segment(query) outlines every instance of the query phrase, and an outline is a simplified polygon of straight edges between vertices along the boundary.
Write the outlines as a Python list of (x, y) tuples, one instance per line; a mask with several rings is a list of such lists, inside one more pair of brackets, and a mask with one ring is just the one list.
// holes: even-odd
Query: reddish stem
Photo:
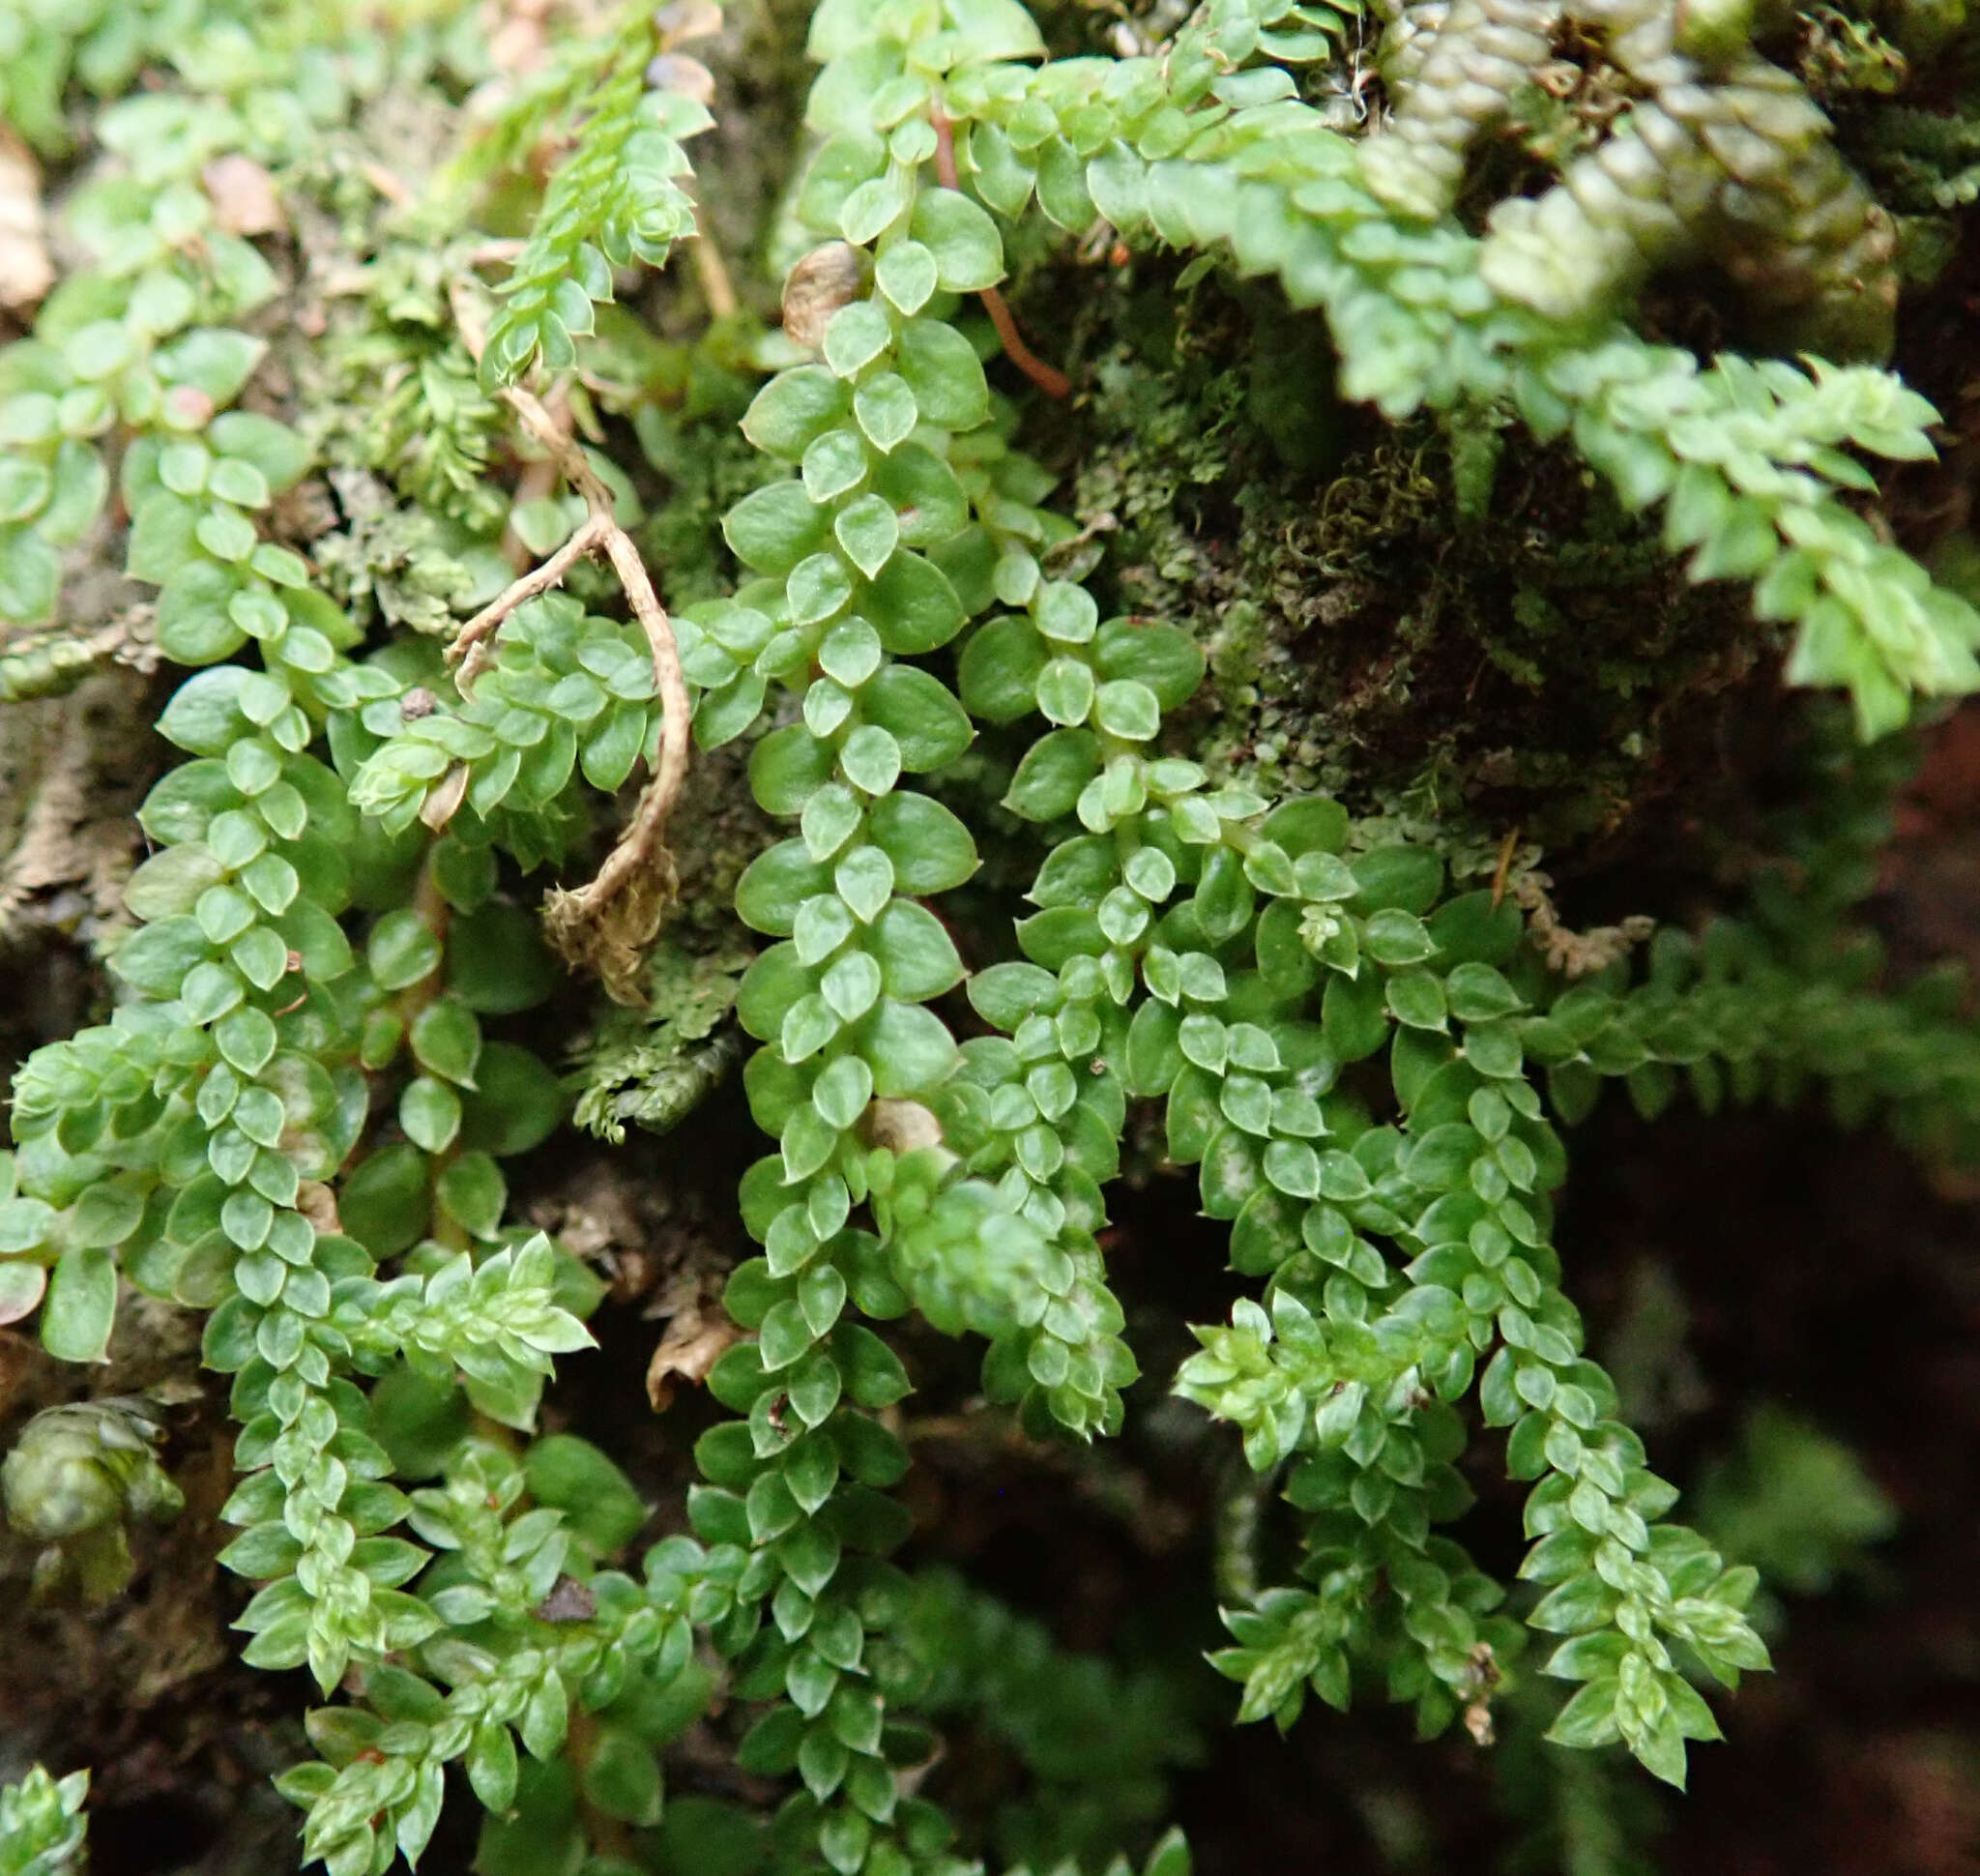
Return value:
[[(1060, 400), (1070, 395), (1071, 383), (1063, 373), (1038, 358), (1025, 342), (1001, 293), (994, 287), (981, 290), (978, 296), (1010, 361), (1047, 396)], [(955, 191), (959, 187), (953, 141), (953, 122), (938, 109), (930, 116), (937, 139), (935, 158), (938, 179), (944, 187)]]
[(998, 334), (1006, 357), (1046, 395), (1056, 399), (1063, 399), (1069, 396), (1071, 385), (1066, 375), (1036, 357), (1024, 341), (1001, 294), (996, 288), (985, 288), (978, 295)]

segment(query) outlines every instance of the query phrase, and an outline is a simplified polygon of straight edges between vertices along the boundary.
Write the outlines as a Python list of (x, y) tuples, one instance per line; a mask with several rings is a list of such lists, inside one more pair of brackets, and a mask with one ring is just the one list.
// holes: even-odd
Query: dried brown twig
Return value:
[(1549, 969), (1572, 980), (1600, 972), (1653, 936), (1657, 921), (1645, 915), (1630, 915), (1617, 924), (1593, 927), (1579, 933), (1563, 924), (1551, 897), (1552, 879), (1548, 874), (1529, 870), (1511, 882), (1511, 896), (1527, 915), (1529, 940), (1543, 953)]
[[(602, 551), (610, 563), (649, 646), (663, 716), (657, 760), (637, 807), (595, 879), (573, 892), (553, 891), (545, 906), (545, 929), (568, 963), (596, 970), (616, 1001), (643, 1001), (638, 979), (644, 949), (651, 943), (675, 885), (673, 863), (663, 841), (665, 822), (684, 780), (688, 764), (691, 705), (672, 627), (633, 542), (616, 520), (612, 495), (570, 434), (532, 393), (516, 385), (500, 394), (587, 507), (587, 516), (569, 540), (541, 565), (522, 575), (462, 628), (446, 655), (464, 697), (492, 656), (489, 648), (503, 622), (522, 603), (557, 587), (578, 561)], [(450, 296), (463, 341), (479, 363), (486, 328), (463, 282)]]

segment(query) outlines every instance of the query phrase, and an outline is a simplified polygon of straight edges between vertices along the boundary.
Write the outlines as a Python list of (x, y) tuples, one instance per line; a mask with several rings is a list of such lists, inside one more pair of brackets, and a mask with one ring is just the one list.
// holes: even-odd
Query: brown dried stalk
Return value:
[[(557, 587), (579, 560), (603, 551), (648, 641), (663, 716), (657, 762), (633, 814), (595, 879), (573, 892), (553, 891), (545, 904), (545, 929), (567, 963), (595, 970), (616, 1002), (643, 1002), (639, 974), (645, 948), (652, 942), (675, 886), (674, 866), (663, 840), (665, 822), (684, 780), (688, 765), (691, 706), (673, 630), (633, 542), (616, 520), (611, 492), (593, 469), (568, 428), (558, 423), (535, 395), (516, 385), (501, 396), (586, 505), (587, 517), (568, 542), (537, 569), (521, 576), (463, 627), (446, 655), (464, 697), (492, 656), (490, 646), (504, 620), (524, 602)], [(464, 343), (479, 363), (486, 329), (460, 282), (451, 297)]]

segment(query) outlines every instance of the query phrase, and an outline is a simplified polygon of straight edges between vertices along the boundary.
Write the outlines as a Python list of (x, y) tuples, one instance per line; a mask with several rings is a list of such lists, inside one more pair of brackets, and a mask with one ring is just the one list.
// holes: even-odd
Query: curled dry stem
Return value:
[[(645, 947), (651, 943), (675, 888), (674, 866), (663, 838), (666, 819), (684, 784), (688, 765), (691, 705), (673, 630), (633, 541), (616, 521), (612, 493), (591, 466), (568, 428), (555, 420), (536, 396), (518, 385), (501, 393), (525, 428), (586, 504), (587, 517), (567, 542), (539, 566), (516, 580), (463, 627), (446, 655), (464, 696), (491, 656), (490, 646), (504, 620), (524, 602), (557, 587), (580, 559), (603, 551), (646, 637), (663, 713), (657, 761), (631, 818), (595, 879), (573, 892), (552, 891), (545, 907), (545, 928), (567, 963), (595, 970), (615, 1001), (635, 1004), (643, 1000), (639, 977)], [(457, 323), (470, 352), (479, 360), (485, 330), (468, 296), (457, 286), (451, 297)]]

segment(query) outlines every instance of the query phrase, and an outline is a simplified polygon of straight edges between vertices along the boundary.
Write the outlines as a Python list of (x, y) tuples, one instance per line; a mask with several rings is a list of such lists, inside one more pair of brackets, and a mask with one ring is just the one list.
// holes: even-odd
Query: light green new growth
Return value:
[(141, 1401), (109, 1399), (47, 1409), (29, 1422), (0, 1464), (0, 1489), (10, 1529), (43, 1547), (34, 1564), (34, 1591), (38, 1598), (56, 1592), (73, 1578), (88, 1602), (106, 1601), (125, 1590), (134, 1569), (124, 1527), (128, 1516), (168, 1523), (184, 1508), (185, 1498), (155, 1456), (162, 1429)]
[(636, 263), (660, 266), (676, 241), (694, 230), (693, 206), (678, 181), (690, 167), (680, 143), (713, 125), (704, 102), (663, 84), (648, 87), (648, 67), (662, 50), (665, 34), (656, 35), (651, 8), (629, 7), (601, 67), (588, 59), (571, 68), (586, 78), (571, 97), (556, 99), (567, 127), (578, 130), (576, 149), (560, 166), (528, 241), (512, 264), (500, 313), (490, 326), (481, 369), (490, 387), (516, 382), (539, 358), (548, 370), (567, 369), (577, 362), (573, 338), (594, 332), (593, 306), (614, 299), (612, 271)]
[[(1758, 1578), (1670, 1519), (1674, 1495), (1618, 1417), (1552, 1241), (1566, 1155), (1552, 1121), (1580, 1119), (1606, 1078), (1655, 1112), (1686, 1079), (1706, 1105), (1813, 1079), (1936, 1151), (1980, 1143), (1980, 1045), (1927, 992), (1881, 998), (1828, 868), (1750, 921), (1659, 936), (1641, 982), (1621, 964), (1570, 987), (1549, 973), (1512, 902), (1321, 796), (1272, 802), (1170, 751), (1205, 652), (1179, 629), (1105, 617), (1051, 550), (1076, 532), (994, 396), (964, 308), (1005, 278), (1007, 237), (1032, 217), (1070, 233), (1214, 253), (1327, 315), (1343, 391), (1391, 416), (1515, 411), (1537, 436), (1568, 438), (1698, 577), (1753, 582), (1757, 612), (1794, 626), (1796, 679), (1848, 688), (1866, 734), (1901, 721), (1914, 697), (1980, 684), (1980, 619), (1846, 504), (1876, 487), (1850, 450), (1929, 455), (1930, 408), (1892, 375), (1733, 356), (1704, 366), (1591, 308), (1674, 250), (1663, 221), (1622, 249), (1572, 171), (1560, 293), (1531, 291), (1503, 219), (1482, 245), (1440, 219), (1509, 70), (1433, 114), (1444, 58), (1519, 65), (1538, 22), (1452, 10), (1427, 50), (1406, 48), (1399, 126), (1354, 141), (1297, 98), (1292, 66), (1329, 56), (1333, 15), (1280, 0), (1215, 0), (1150, 57), (1053, 61), (1016, 0), (824, 0), (807, 124), (818, 141), (789, 209), (824, 304), (794, 303), (742, 432), (776, 473), (730, 508), (735, 592), (632, 624), (553, 538), (549, 572), (476, 594), (504, 519), (532, 541), (555, 484), (533, 470), (534, 510), (464, 499), (498, 412), (552, 421), (523, 381), (581, 368), (616, 269), (657, 262), (694, 226), (680, 143), (711, 123), (691, 63), (671, 51), (708, 9), (641, 11), (592, 48), (565, 48), (451, 174), (506, 173), (549, 127), (571, 138), (485, 334), (419, 342), (448, 386), (477, 349), (488, 399), (449, 476), (414, 449), (399, 393), (378, 435), (318, 437), (230, 408), (267, 352), (231, 324), (275, 291), (252, 242), (209, 228), (191, 177), (219, 151), (269, 164), (278, 182), (309, 125), (346, 127), (354, 101), (270, 36), (207, 96), (165, 91), (106, 107), (99, 139), (127, 166), (83, 184), (68, 210), (93, 257), (0, 358), (0, 617), (38, 624), (55, 611), (63, 552), (103, 524), (113, 473), (130, 517), (131, 575), (158, 589), (158, 640), (183, 683), (159, 719), (184, 760), (152, 789), (106, 1023), (37, 1052), (18, 1073), (0, 1298), (78, 1362), (102, 1359), (123, 1285), (204, 1312), (208, 1365), (231, 1375), (243, 1477), (223, 1561), (259, 1587), (239, 1622), (257, 1666), (306, 1666), (350, 1699), (312, 1713), (314, 1761), (282, 1774), (332, 1876), (418, 1860), (453, 1764), (487, 1811), (483, 1862), (601, 1872), (664, 1813), (659, 1753), (717, 1699), (755, 1714), (735, 1761), (746, 1773), (796, 1779), (774, 1821), (736, 1828), (778, 1871), (964, 1876), (951, 1820), (920, 1791), (943, 1659), (899, 1548), (910, 1453), (886, 1414), (910, 1391), (887, 1326), (909, 1315), (984, 1340), (983, 1390), (1036, 1435), (1118, 1432), (1136, 1372), (1100, 1236), (1132, 1100), (1160, 1104), (1252, 1295), (1198, 1330), (1176, 1388), (1240, 1435), (1260, 1475), (1279, 1474), (1302, 1537), (1298, 1580), (1227, 1612), (1241, 1717), (1291, 1723), (1309, 1692), (1343, 1706), (1356, 1666), (1374, 1669), (1426, 1730), (1483, 1720), (1529, 1630), (1556, 1638), (1542, 1671), (1574, 1685), (1550, 1736), (1574, 1747), (1620, 1742), (1681, 1784), (1687, 1741), (1718, 1737), (1698, 1680), (1732, 1685), (1767, 1657), (1744, 1613)], [(731, 1275), (724, 1301), (742, 1332), (707, 1385), (731, 1417), (702, 1435), (692, 1536), (617, 1568), (646, 1509), (605, 1454), (569, 1435), (530, 1439), (552, 1359), (589, 1343), (599, 1283), (510, 1216), (501, 1159), (539, 1146), (567, 1117), (550, 1070), (494, 1026), (542, 1001), (553, 973), (503, 880), (582, 853), (593, 817), (684, 725), (660, 700), (677, 648), (703, 750), (749, 738), (749, 788), (787, 833), (741, 874), (735, 912), (766, 941), (735, 990), (755, 1123), (774, 1144), (742, 1181), (739, 1209), (760, 1253)], [(492, 601), (464, 682), (411, 631), (372, 647), (326, 588), (339, 565), (269, 539), (277, 498), (314, 468), (444, 511), (462, 611)], [(967, 971), (926, 901), (977, 869), (973, 831), (925, 779), (955, 770), (979, 725), (1031, 732), (1003, 806), (1038, 833), (1020, 955)], [(1875, 225), (1804, 102), (1752, 154), (1759, 251), (1783, 301), (1828, 308), (1851, 245)], [(1437, 1530), (1466, 1509), (1459, 1403), (1507, 1430), (1507, 1468), (1530, 1483), (1523, 1602)], [(1716, 58), (1732, 74), (1688, 103), (1669, 20), (1645, 10), (1653, 118), (1708, 125), (1766, 88), (1741, 28)], [(1684, 238), (1724, 237), (1732, 146), (1716, 128), (1671, 187), (1718, 191)], [(346, 365), (398, 346), (374, 276), (372, 309), (333, 345)], [(418, 298), (476, 307), (465, 240)], [(579, 1118), (610, 1138), (627, 1117), (602, 1073)], [(959, 1043), (936, 1002), (961, 986), (985, 1028)], [(1146, 1876), (1187, 1876), (1172, 1833)]]
[(1686, 8), (1662, 0), (1603, 0), (1562, 7), (1536, 0), (1430, 0), (1409, 7), (1385, 5), (1384, 70), (1396, 91), (1393, 124), (1365, 147), (1364, 170), (1375, 192), (1400, 210), (1431, 220), (1454, 204), (1471, 144), (1507, 116), (1519, 86), (1530, 82), (1567, 20), (1600, 32), (1606, 51), (1643, 99), (1541, 198), (1513, 198), (1495, 208), (1479, 260), (1481, 278), (1509, 299), (1563, 322), (1602, 311), (1650, 273), (1703, 254), (1724, 267), (1781, 339), (1836, 357), (1881, 357), (1888, 351), (1897, 294), (1892, 223), (1828, 143), (1829, 123), (1792, 76), (1750, 50), (1751, 5)]
[(88, 1787), (88, 1773), (79, 1771), (57, 1781), (38, 1765), (18, 1782), (0, 1788), (0, 1876), (70, 1876), (80, 1867), (87, 1824), (82, 1809)]

